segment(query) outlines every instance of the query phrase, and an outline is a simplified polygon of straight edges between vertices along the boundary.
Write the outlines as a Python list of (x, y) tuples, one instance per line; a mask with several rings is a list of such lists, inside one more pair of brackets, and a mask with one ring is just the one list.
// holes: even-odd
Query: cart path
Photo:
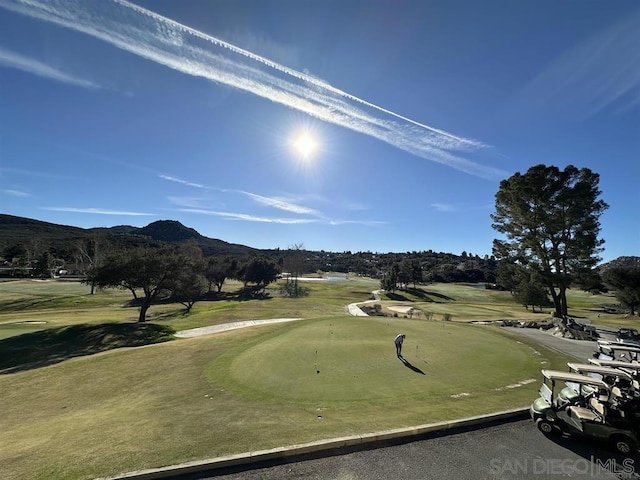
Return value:
[[(174, 335), (179, 338), (191, 338), (218, 333), (243, 328), (260, 325), (290, 322), (305, 319), (300, 317), (298, 318), (282, 318), (258, 320), (249, 320), (229, 323), (189, 329), (179, 331)], [(357, 306), (375, 302), (380, 300), (380, 295), (381, 290), (377, 290), (372, 292), (375, 300), (371, 300), (349, 304), (346, 308), (349, 314), (353, 316), (369, 316)]]
[(501, 327), (534, 340), (539, 343), (562, 353), (568, 355), (585, 362), (588, 358), (593, 356), (593, 352), (597, 349), (597, 341), (592, 341), (571, 339), (555, 336), (547, 331), (531, 328), (509, 327)]
[(176, 337), (181, 338), (191, 338), (228, 331), (236, 329), (245, 328), (253, 326), (269, 324), (280, 323), (302, 320), (304, 318), (278, 318), (276, 319), (254, 320), (249, 320), (223, 324), (209, 326), (190, 329), (179, 331), (175, 334)]

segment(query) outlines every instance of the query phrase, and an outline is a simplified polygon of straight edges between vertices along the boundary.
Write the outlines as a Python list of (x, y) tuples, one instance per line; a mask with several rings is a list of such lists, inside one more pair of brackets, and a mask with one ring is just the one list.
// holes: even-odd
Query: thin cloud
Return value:
[(206, 200), (202, 198), (196, 197), (181, 197), (169, 196), (168, 199), (171, 203), (183, 207), (194, 208), (199, 209), (197, 208), (202, 208), (203, 204)]
[(266, 197), (252, 193), (243, 191), (239, 191), (237, 192), (247, 196), (255, 201), (259, 204), (294, 213), (320, 215), (316, 210), (306, 207), (294, 204), (290, 202), (274, 197)]
[(0, 167), (0, 172), (5, 173), (20, 175), (42, 178), (64, 180), (77, 180), (79, 178), (65, 175), (61, 175), (47, 172), (18, 169), (12, 168)]
[(102, 40), (123, 50), (189, 75), (200, 77), (257, 95), (323, 120), (378, 139), (419, 157), (440, 163), (469, 174), (484, 178), (504, 178), (508, 172), (476, 163), (453, 153), (457, 151), (468, 152), (485, 146), (480, 142), (461, 137), (413, 120), (338, 89), (315, 77), (288, 67), (233, 45), (123, 0), (104, 1), (91, 4), (61, 0), (54, 3), (36, 0), (2, 0), (2, 6), (12, 11), (78, 31)]
[(24, 56), (23, 55), (0, 48), (0, 66), (3, 66), (16, 69), (45, 78), (51, 79), (59, 82), (89, 89), (99, 89), (104, 87), (91, 81), (60, 70), (38, 60)]
[(368, 209), (370, 208), (363, 204), (355, 202), (351, 203), (349, 203), (345, 205), (345, 209), (352, 211), (361, 211), (370, 210)]
[(534, 97), (538, 103), (542, 100), (551, 105), (564, 107), (585, 116), (589, 116), (609, 107), (622, 111), (638, 107), (640, 95), (640, 11), (633, 14), (601, 31), (560, 55), (526, 86), (520, 94), (518, 101), (525, 101)]
[(174, 177), (162, 174), (159, 174), (158, 177), (169, 181), (189, 186), (202, 189), (207, 188), (203, 185), (199, 184), (190, 182)]
[(27, 197), (31, 196), (30, 194), (22, 191), (10, 189), (3, 189), (2, 192), (7, 195), (11, 196), (20, 197)]
[(459, 208), (451, 204), (434, 203), (430, 205), (437, 210), (443, 212), (454, 212), (459, 210)]
[(262, 217), (253, 215), (239, 213), (215, 211), (203, 209), (188, 209), (178, 209), (178, 211), (188, 213), (194, 213), (217, 216), (229, 219), (253, 222), (264, 223), (289, 224), (305, 224), (317, 222), (317, 220), (313, 219), (285, 218)]
[(52, 211), (65, 212), (78, 213), (95, 214), (106, 215), (129, 216), (155, 216), (155, 214), (149, 213), (138, 212), (128, 211), (123, 211), (103, 209), (97, 208), (86, 208), (64, 207), (43, 207), (44, 210)]
[[(302, 206), (281, 198), (273, 197), (269, 197), (241, 190), (215, 188), (193, 183), (165, 175), (158, 175), (163, 179), (198, 188), (216, 190), (225, 193), (231, 193), (240, 194), (249, 198), (261, 205), (293, 213), (302, 214), (310, 214), (316, 216), (321, 216), (321, 213), (311, 208)], [(204, 199), (191, 197), (169, 197), (170, 202), (186, 206), (199, 206)]]
[(316, 223), (336, 226), (348, 224), (354, 224), (370, 226), (386, 225), (389, 222), (366, 220), (341, 220), (322, 218), (291, 218), (271, 217), (259, 216), (241, 213), (217, 211), (200, 208), (182, 208), (177, 210), (178, 212), (201, 214), (213, 216), (217, 216), (229, 219), (262, 223), (289, 224), (305, 224)]
[(390, 222), (383, 221), (365, 220), (329, 220), (327, 224), (334, 225), (339, 225), (352, 224), (370, 226), (377, 226), (386, 225)]

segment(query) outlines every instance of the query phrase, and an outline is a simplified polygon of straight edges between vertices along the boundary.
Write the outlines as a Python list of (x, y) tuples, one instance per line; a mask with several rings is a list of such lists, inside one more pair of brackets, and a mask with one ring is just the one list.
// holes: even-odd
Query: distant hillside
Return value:
[(149, 224), (142, 228), (138, 229), (137, 233), (141, 235), (147, 235), (158, 241), (171, 242), (180, 242), (188, 240), (204, 238), (195, 229), (186, 227), (177, 221), (169, 220), (161, 220)]
[(252, 253), (258, 252), (258, 250), (244, 245), (234, 244), (217, 239), (202, 236), (199, 232), (192, 228), (187, 227), (177, 221), (171, 220), (163, 220), (153, 222), (146, 226), (132, 231), (131, 234), (147, 236), (156, 241), (167, 243), (178, 244), (190, 241), (194, 242), (202, 249), (204, 256), (219, 255), (247, 256)]
[(598, 267), (601, 272), (605, 271), (610, 268), (617, 267), (640, 267), (640, 256), (622, 256), (603, 264)]
[[(142, 228), (124, 225), (87, 229), (50, 223), (31, 219), (0, 214), (0, 256), (7, 250), (20, 259), (25, 251), (32, 260), (47, 251), (56, 258), (65, 261), (67, 266), (77, 264), (76, 271), (84, 271), (83, 259), (92, 252), (95, 244), (103, 246), (98, 250), (104, 251), (104, 244), (132, 247), (150, 245), (194, 243), (200, 247), (206, 257), (216, 255), (230, 255), (240, 259), (254, 253), (268, 256), (286, 268), (287, 249), (262, 250), (207, 237), (175, 220), (162, 220), (153, 222)], [(304, 260), (304, 272), (323, 271), (349, 273), (379, 278), (395, 263), (406, 261), (419, 263), (425, 281), (442, 282), (477, 282), (496, 283), (497, 260), (487, 255), (482, 257), (464, 252), (460, 255), (429, 250), (402, 253), (334, 252), (301, 250)], [(600, 266), (601, 272), (614, 266), (640, 266), (640, 257), (618, 257)]]
[(60, 225), (26, 218), (2, 214), (0, 214), (0, 243), (5, 245), (15, 243), (20, 243), (40, 237), (56, 240), (71, 240), (77, 238), (86, 234), (86, 230), (76, 227)]
[(18, 244), (32, 244), (37, 241), (44, 247), (56, 251), (68, 250), (70, 244), (79, 240), (90, 239), (96, 234), (106, 235), (109, 240), (116, 245), (131, 246), (165, 243), (179, 244), (188, 241), (193, 241), (202, 249), (205, 256), (218, 255), (224, 255), (245, 256), (258, 250), (243, 245), (230, 243), (220, 240), (202, 236), (196, 230), (186, 227), (177, 221), (169, 220), (156, 221), (142, 228), (130, 226), (117, 226), (109, 228), (99, 228), (85, 229), (71, 226), (61, 225), (15, 216), (0, 214), (0, 248)]

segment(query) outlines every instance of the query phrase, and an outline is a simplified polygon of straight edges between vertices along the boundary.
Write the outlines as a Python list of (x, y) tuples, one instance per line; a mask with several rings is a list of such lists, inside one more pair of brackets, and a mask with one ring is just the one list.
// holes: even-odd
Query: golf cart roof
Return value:
[(605, 360), (593, 358), (589, 358), (589, 362), (598, 365), (605, 367), (618, 368), (623, 368), (629, 370), (633, 370), (640, 371), (640, 363), (636, 362), (629, 362), (617, 360)]
[(543, 376), (554, 381), (560, 380), (561, 381), (593, 385), (597, 387), (609, 389), (610, 388), (608, 384), (602, 380), (576, 373), (568, 372), (564, 371), (550, 370), (543, 369), (542, 372)]
[(569, 368), (581, 374), (586, 373), (596, 373), (604, 376), (605, 375), (622, 377), (626, 377), (628, 379), (632, 379), (632, 375), (625, 371), (609, 366), (599, 365), (591, 363), (586, 364), (569, 362), (567, 364)]
[(616, 351), (624, 351), (640, 353), (640, 347), (636, 346), (634, 346), (618, 343), (610, 343), (612, 344), (602, 345), (601, 346), (602, 349), (608, 349)]

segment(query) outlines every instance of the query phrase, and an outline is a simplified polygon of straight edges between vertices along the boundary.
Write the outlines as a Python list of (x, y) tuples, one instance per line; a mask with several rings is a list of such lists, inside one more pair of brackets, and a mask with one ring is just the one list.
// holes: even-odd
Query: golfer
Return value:
[(401, 354), (403, 342), (406, 336), (405, 334), (400, 334), (396, 336), (394, 341), (396, 348), (398, 358), (401, 358), (402, 356)]

